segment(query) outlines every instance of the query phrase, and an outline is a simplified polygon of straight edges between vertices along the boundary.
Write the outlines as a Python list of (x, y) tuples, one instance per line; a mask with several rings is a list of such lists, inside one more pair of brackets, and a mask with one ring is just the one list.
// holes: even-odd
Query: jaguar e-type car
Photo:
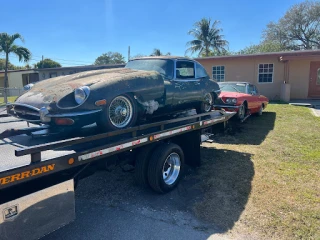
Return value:
[(149, 57), (134, 59), (128, 62), (124, 68), (109, 69), (90, 71), (48, 79), (26, 87), (27, 91), (14, 102), (7, 105), (7, 110), (9, 114), (32, 123), (45, 124), (58, 127), (63, 126), (81, 127), (95, 122), (105, 129), (114, 130), (134, 126), (140, 118), (144, 118), (148, 115), (156, 116), (192, 108), (196, 108), (198, 112), (207, 112), (211, 110), (214, 101), (220, 93), (219, 85), (214, 81), (209, 79), (208, 75), (202, 65), (197, 62), (187, 58), (173, 57)]
[(216, 102), (217, 105), (214, 106), (215, 109), (220, 109), (222, 108), (229, 111), (237, 112), (237, 116), (239, 120), (243, 120), (248, 114), (253, 114), (262, 115), (263, 110), (267, 107), (269, 101), (268, 98), (260, 94), (256, 86), (250, 83), (246, 82), (219, 82), (220, 90), (221, 88), (221, 93), (219, 97)]

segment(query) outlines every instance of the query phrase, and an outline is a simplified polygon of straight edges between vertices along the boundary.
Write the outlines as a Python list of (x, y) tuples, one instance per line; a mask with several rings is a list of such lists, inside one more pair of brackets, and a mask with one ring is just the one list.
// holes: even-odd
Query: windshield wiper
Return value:
[[(237, 91), (239, 94), (240, 92), (236, 87), (229, 85), (228, 85), (230, 87), (231, 87)], [(221, 87), (220, 88), (220, 89), (224, 88), (226, 86), (227, 86), (227, 85)]]
[(232, 86), (230, 86), (238, 92), (240, 92), (236, 87)]

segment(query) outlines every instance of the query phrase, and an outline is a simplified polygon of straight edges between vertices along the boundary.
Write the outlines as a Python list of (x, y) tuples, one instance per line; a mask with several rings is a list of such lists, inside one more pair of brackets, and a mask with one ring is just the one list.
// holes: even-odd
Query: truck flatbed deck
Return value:
[[(196, 166), (200, 166), (200, 154), (201, 132), (217, 124), (225, 124), (235, 114), (230, 112), (218, 111), (202, 114), (197, 114), (192, 110), (176, 115), (174, 119), (167, 119), (141, 125), (131, 128), (105, 133), (99, 133), (95, 125), (68, 135), (58, 135), (41, 138), (35, 138), (25, 135), (13, 136), (0, 140), (1, 159), (0, 164), (0, 211), (6, 212), (2, 221), (0, 219), (0, 232), (9, 231), (4, 223), (8, 221), (12, 222), (19, 213), (19, 201), (25, 201), (26, 197), (37, 194), (42, 196), (48, 194), (50, 188), (56, 188), (57, 184), (62, 184), (60, 188), (67, 192), (73, 192), (73, 186), (69, 180), (75, 177), (84, 169), (90, 165), (121, 154), (125, 154), (133, 151), (137, 155), (135, 164), (140, 172), (140, 180), (149, 179), (151, 188), (159, 192), (165, 192), (171, 190), (176, 183), (164, 186), (151, 176), (146, 176), (151, 172), (149, 160), (155, 162), (154, 151), (166, 158), (159, 149), (169, 149), (172, 153), (176, 154), (182, 151), (182, 158), (180, 164), (184, 163)], [(0, 119), (0, 133), (8, 128), (24, 128), (27, 123), (20, 121), (14, 121), (11, 117), (4, 119)], [(149, 165), (149, 172), (145, 172), (143, 163)], [(146, 157), (141, 161), (142, 156), (151, 153), (150, 157)], [(62, 191), (58, 196), (65, 196)], [(68, 202), (72, 197), (68, 194)], [(54, 204), (51, 200), (51, 209)], [(162, 168), (162, 174), (166, 174)], [(34, 216), (38, 215), (35, 210)]]

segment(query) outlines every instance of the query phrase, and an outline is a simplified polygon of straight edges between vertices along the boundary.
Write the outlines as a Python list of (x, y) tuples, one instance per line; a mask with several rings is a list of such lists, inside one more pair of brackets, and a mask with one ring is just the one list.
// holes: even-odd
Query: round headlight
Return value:
[(23, 87), (24, 91), (28, 91), (35, 85), (31, 83), (29, 84), (28, 84)]
[(75, 89), (74, 94), (75, 100), (79, 105), (83, 103), (88, 97), (90, 93), (90, 88), (86, 86), (85, 86), (83, 87), (82, 87)]
[(227, 98), (226, 101), (226, 103), (231, 104), (236, 104), (237, 100), (236, 98)]

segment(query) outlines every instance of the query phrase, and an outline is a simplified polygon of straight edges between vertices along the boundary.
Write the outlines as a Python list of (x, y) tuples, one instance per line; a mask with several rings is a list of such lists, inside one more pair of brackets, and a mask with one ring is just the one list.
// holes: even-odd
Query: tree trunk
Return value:
[(207, 58), (209, 55), (209, 49), (206, 45), (205, 50), (205, 54)]
[(4, 101), (6, 105), (8, 101), (7, 95), (8, 81), (8, 60), (9, 62), (8, 55), (10, 54), (6, 53), (6, 57), (5, 70), (4, 85)]

